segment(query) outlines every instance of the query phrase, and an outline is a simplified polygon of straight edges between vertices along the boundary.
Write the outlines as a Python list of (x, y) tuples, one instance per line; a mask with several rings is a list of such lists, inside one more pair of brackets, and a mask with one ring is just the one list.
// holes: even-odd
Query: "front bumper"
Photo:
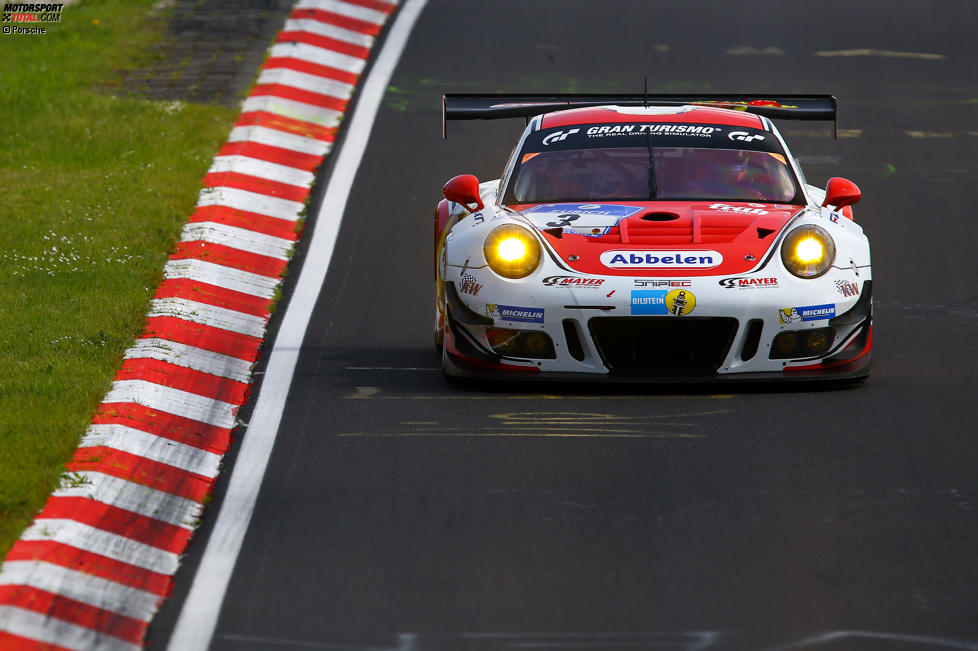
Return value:
[[(701, 298), (693, 316), (633, 314), (627, 301), (608, 301), (620, 289), (623, 296), (632, 296), (633, 278), (619, 278), (599, 291), (581, 290), (543, 300), (543, 292), (529, 298), (541, 317), (530, 322), (509, 322), (494, 304), (459, 295), (452, 281), (446, 283), (447, 324), (443, 365), (447, 375), (467, 377), (670, 383), (692, 382), (771, 381), (782, 382), (861, 379), (869, 375), (872, 343), (872, 280), (863, 280), (858, 295), (845, 297), (826, 294), (826, 288), (836, 291), (832, 277), (822, 281), (820, 293), (809, 290), (804, 298), (783, 289), (733, 290), (717, 289), (717, 278), (694, 278), (690, 290)], [(492, 348), (486, 333), (494, 327), (543, 332), (553, 341), (554, 359), (507, 356)], [(817, 330), (830, 340), (815, 354), (778, 350), (776, 340), (779, 334), (796, 333), (802, 338)], [(806, 316), (805, 308), (824, 307), (825, 315)], [(801, 312), (791, 309), (792, 305), (802, 305)]]

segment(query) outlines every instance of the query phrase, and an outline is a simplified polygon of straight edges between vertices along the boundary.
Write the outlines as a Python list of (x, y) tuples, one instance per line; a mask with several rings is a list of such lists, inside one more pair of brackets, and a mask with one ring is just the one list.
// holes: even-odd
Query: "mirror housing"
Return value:
[(462, 204), (469, 212), (474, 212), (485, 208), (479, 193), (479, 181), (473, 174), (462, 174), (452, 178), (447, 182), (443, 188), (443, 195), (450, 201)]
[(858, 187), (852, 182), (846, 179), (838, 177), (834, 177), (829, 179), (827, 183), (825, 200), (823, 201), (822, 206), (833, 206), (837, 209), (841, 209), (848, 206), (855, 204), (861, 199), (861, 192)]

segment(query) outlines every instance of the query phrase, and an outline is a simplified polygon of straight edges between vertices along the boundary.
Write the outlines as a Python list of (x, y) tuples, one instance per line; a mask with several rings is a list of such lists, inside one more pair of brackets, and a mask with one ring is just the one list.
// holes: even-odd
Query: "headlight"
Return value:
[(782, 244), (781, 251), (781, 258), (785, 266), (790, 273), (801, 278), (815, 278), (825, 273), (835, 260), (835, 245), (829, 234), (819, 226), (813, 225), (805, 225), (795, 229), (788, 234)]
[(534, 271), (539, 264), (541, 253), (539, 242), (533, 234), (525, 228), (514, 224), (508, 224), (496, 228), (490, 233), (485, 242), (484, 249), (485, 258), (493, 271), (503, 277), (515, 279), (525, 277)]

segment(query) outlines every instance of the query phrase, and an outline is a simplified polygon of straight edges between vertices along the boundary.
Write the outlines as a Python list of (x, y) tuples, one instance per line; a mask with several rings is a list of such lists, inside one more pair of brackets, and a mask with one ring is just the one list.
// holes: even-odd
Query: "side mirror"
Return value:
[(861, 199), (861, 192), (857, 186), (852, 182), (846, 179), (838, 177), (829, 178), (826, 188), (826, 196), (822, 206), (833, 206), (838, 209), (855, 204)]
[(479, 194), (479, 181), (474, 175), (468, 174), (463, 174), (451, 178), (446, 184), (443, 189), (443, 195), (449, 200), (464, 205), (467, 210), (474, 212), (483, 209), (484, 205)]

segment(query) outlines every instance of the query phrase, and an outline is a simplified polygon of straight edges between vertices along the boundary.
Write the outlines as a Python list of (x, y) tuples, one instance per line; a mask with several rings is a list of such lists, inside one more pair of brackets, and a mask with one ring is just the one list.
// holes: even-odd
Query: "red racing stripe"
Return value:
[(167, 493), (198, 502), (203, 502), (215, 480), (168, 465), (115, 449), (104, 447), (84, 447), (77, 450), (72, 460), (64, 465), (69, 472), (98, 472)]
[(243, 404), (251, 385), (153, 358), (133, 358), (124, 360), (114, 379), (118, 381), (133, 380), (141, 380), (222, 401), (234, 404)]
[(193, 279), (177, 278), (163, 280), (154, 297), (159, 299), (168, 298), (180, 298), (237, 311), (266, 319), (271, 318), (269, 308), (271, 301), (267, 299), (201, 282)]
[[(0, 604), (16, 607), (72, 623), (85, 628), (105, 633), (133, 644), (141, 644), (149, 623), (109, 611), (75, 600), (30, 586), (22, 585), (0, 585)], [(0, 649), (6, 650), (43, 649), (59, 649), (63, 648), (34, 641), (0, 632)]]
[(244, 156), (312, 172), (318, 167), (324, 157), (319, 155), (307, 154), (288, 149), (250, 141), (240, 141), (225, 144), (217, 154), (219, 156)]
[(218, 427), (188, 418), (159, 411), (146, 406), (129, 403), (102, 403), (92, 421), (94, 425), (107, 424), (122, 425), (217, 454), (224, 454), (230, 447), (232, 438), (230, 429)]
[(15, 543), (5, 560), (12, 561), (24, 560), (50, 563), (165, 597), (169, 592), (171, 581), (170, 575), (160, 573), (84, 550), (53, 540), (20, 540)]
[(369, 35), (375, 36), (379, 34), (381, 26), (373, 23), (318, 9), (295, 9), (289, 17), (295, 19), (311, 19), (316, 21)]
[(395, 7), (394, 4), (380, 0), (343, 0), (347, 4), (357, 5), (362, 7), (389, 14), (393, 11)]
[(308, 74), (327, 78), (351, 84), (356, 84), (359, 77), (359, 75), (355, 73), (323, 65), (300, 59), (288, 57), (272, 57), (267, 60), (262, 69), (267, 70), (279, 68), (289, 69)]
[(209, 173), (205, 175), (202, 183), (204, 187), (224, 187), (243, 190), (298, 202), (303, 202), (310, 192), (309, 188), (301, 187), (250, 175), (228, 171)]
[(296, 230), (297, 224), (291, 221), (280, 219), (221, 205), (198, 206), (188, 221), (193, 223), (210, 222), (225, 224), (288, 240), (297, 241), (300, 235)]
[(196, 259), (257, 274), (275, 278), (280, 277), (284, 272), (288, 261), (273, 257), (251, 252), (221, 244), (197, 240), (184, 240), (177, 243), (175, 254), (170, 256), (170, 260), (191, 259)]
[(306, 90), (282, 84), (263, 84), (254, 86), (251, 96), (272, 96), (304, 103), (342, 112), (346, 110), (349, 100)]
[(176, 317), (159, 316), (147, 318), (142, 337), (160, 338), (239, 358), (251, 362), (255, 361), (262, 342), (261, 338), (188, 321)]
[(0, 631), (0, 650), (7, 651), (73, 651), (72, 649), (52, 644), (45, 643), (37, 640)]
[(85, 497), (55, 496), (50, 497), (43, 510), (35, 517), (39, 520), (46, 519), (67, 519), (122, 536), (165, 551), (177, 554), (182, 553), (192, 534), (191, 530), (152, 518)]
[(337, 127), (328, 127), (306, 121), (296, 119), (265, 111), (250, 111), (242, 114), (235, 126), (260, 126), (283, 131), (327, 142), (334, 142)]
[(366, 60), (369, 55), (369, 48), (307, 31), (282, 31), (275, 41), (279, 43), (294, 42), (303, 43)]

